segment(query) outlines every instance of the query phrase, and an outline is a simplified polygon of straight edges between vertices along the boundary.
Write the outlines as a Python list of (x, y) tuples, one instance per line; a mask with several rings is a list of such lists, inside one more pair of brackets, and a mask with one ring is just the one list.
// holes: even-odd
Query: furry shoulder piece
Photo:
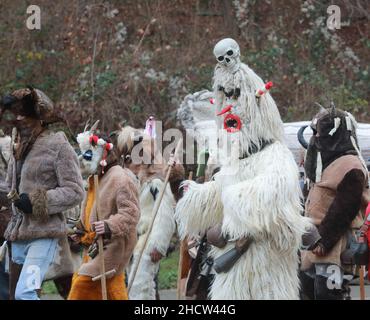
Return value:
[(63, 131), (54, 132), (49, 130), (47, 130), (42, 133), (41, 133), (39, 137), (36, 141), (35, 144), (42, 145), (46, 147), (50, 148), (56, 151), (60, 150), (60, 149), (63, 145), (67, 145), (70, 146), (70, 144), (67, 137)]

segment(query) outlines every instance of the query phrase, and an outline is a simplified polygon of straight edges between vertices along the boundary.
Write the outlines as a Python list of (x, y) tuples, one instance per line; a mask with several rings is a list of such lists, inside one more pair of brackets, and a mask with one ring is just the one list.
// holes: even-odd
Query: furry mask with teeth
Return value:
[[(273, 99), (268, 91), (273, 86), (271, 82), (266, 83), (250, 68), (245, 64), (240, 61), (240, 48), (236, 41), (228, 38), (224, 39), (217, 43), (214, 49), (214, 54), (217, 59), (217, 64), (215, 68), (213, 80), (213, 86), (217, 118), (217, 124), (220, 129), (225, 129), (229, 137), (227, 139), (235, 139), (235, 143), (239, 144), (240, 156), (250, 155), (251, 150), (259, 150), (265, 145), (266, 141), (283, 141), (283, 124), (277, 107)], [(220, 140), (220, 144), (224, 143)]]
[(104, 168), (108, 165), (106, 159), (109, 153), (113, 148), (113, 144), (106, 140), (94, 134), (96, 128), (99, 121), (97, 121), (90, 130), (86, 130), (86, 126), (84, 132), (77, 135), (77, 140), (81, 153), (79, 158), (83, 173), (88, 174), (94, 174), (98, 173), (98, 169), (101, 168), (104, 175)]

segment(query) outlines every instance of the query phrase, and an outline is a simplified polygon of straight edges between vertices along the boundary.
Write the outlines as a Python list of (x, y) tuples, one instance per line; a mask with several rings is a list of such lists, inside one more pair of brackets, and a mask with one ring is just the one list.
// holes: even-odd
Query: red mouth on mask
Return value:
[(227, 132), (231, 133), (236, 132), (240, 130), (242, 125), (241, 120), (237, 115), (230, 113), (232, 108), (231, 104), (230, 106), (225, 107), (220, 113), (216, 114), (219, 116), (224, 114), (227, 113), (227, 114), (224, 119), (224, 128)]
[(236, 132), (240, 130), (242, 125), (241, 122), (241, 120), (237, 115), (233, 114), (228, 114), (224, 119), (224, 128), (227, 132), (231, 133)]

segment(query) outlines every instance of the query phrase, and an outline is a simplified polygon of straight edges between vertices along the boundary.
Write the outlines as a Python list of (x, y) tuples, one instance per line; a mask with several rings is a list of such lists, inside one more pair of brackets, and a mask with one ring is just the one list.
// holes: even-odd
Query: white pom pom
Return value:
[(100, 165), (103, 167), (107, 166), (107, 164), (106, 160), (102, 160), (101, 162), (100, 160)]
[(81, 133), (77, 135), (77, 139), (76, 139), (78, 143), (81, 143), (82, 139), (82, 134)]
[(101, 145), (102, 146), (106, 144), (106, 141), (104, 139), (100, 138), (98, 140), (98, 145)]

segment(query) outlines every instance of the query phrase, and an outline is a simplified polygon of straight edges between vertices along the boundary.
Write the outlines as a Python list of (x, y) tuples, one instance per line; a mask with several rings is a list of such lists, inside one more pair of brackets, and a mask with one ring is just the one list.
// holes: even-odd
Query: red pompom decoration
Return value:
[(273, 85), (273, 82), (269, 81), (271, 82), (266, 83), (265, 88), (267, 89), (265, 90), (270, 90)]
[(99, 138), (99, 137), (95, 135), (91, 135), (93, 136), (90, 136), (89, 140), (90, 144), (95, 146), (96, 145), (97, 145)]
[(111, 143), (106, 143), (105, 148), (108, 152), (109, 151), (113, 149), (113, 144)]

